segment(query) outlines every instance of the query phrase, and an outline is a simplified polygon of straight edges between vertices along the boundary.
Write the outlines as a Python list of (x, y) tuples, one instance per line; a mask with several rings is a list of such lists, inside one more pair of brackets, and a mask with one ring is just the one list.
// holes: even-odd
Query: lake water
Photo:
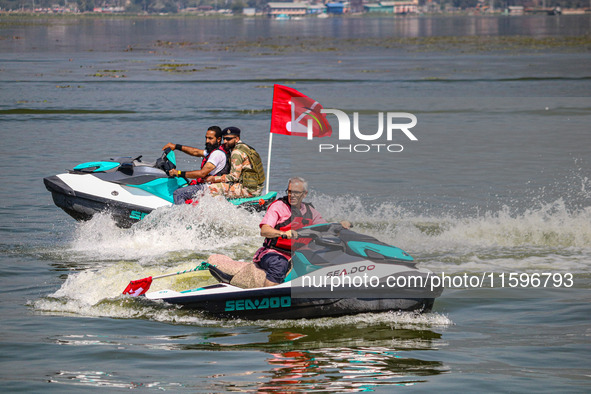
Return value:
[[(3, 163), (0, 192), (1, 367), (2, 388), (8, 392), (77, 392), (86, 389), (121, 391), (131, 389), (203, 392), (393, 391), (588, 392), (591, 382), (591, 274), (591, 128), (590, 16), (339, 18), (280, 21), (257, 19), (112, 18), (19, 19), (2, 16), (0, 20), (0, 127)], [(41, 180), (82, 162), (117, 156), (156, 158), (167, 141), (201, 147), (205, 128), (213, 124), (241, 127), (244, 141), (256, 147), (266, 164), (273, 84), (288, 85), (318, 100), (326, 108), (341, 109), (352, 119), (356, 111), (364, 135), (376, 133), (380, 111), (416, 114), (415, 142), (398, 130), (389, 141), (384, 133), (375, 143), (402, 147), (402, 152), (361, 152), (368, 140), (338, 140), (338, 124), (332, 114), (333, 136), (318, 140), (274, 135), (270, 188), (281, 192), (289, 175), (302, 175), (311, 182), (310, 199), (328, 220), (349, 219), (358, 230), (405, 249), (425, 268), (450, 275), (494, 276), (494, 287), (450, 286), (436, 302), (432, 312), (421, 315), (394, 313), (293, 321), (244, 321), (216, 320), (141, 300), (119, 296), (129, 280), (191, 268), (216, 251), (247, 260), (259, 246), (258, 226), (261, 216), (232, 208), (227, 203), (207, 198), (196, 207), (165, 208), (150, 214), (149, 219), (126, 230), (117, 228), (107, 215), (79, 224), (54, 205)], [(514, 272), (526, 278), (550, 272), (565, 283), (525, 288), (500, 284)], [(154, 281), (152, 290), (203, 285), (203, 279), (185, 275)], [(198, 165), (186, 156), (179, 156), (181, 169)], [(320, 143), (339, 145), (340, 149), (320, 151)]]

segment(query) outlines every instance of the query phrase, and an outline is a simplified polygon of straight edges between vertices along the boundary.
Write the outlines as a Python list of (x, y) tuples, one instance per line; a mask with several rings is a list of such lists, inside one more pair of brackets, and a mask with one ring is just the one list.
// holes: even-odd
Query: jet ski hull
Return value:
[[(135, 158), (127, 157), (112, 158), (107, 160), (82, 163), (65, 173), (44, 178), (44, 184), (51, 193), (54, 203), (75, 219), (81, 221), (90, 219), (98, 213), (108, 212), (119, 227), (129, 227), (143, 218), (157, 208), (171, 206), (174, 201), (174, 192), (187, 184), (188, 180), (182, 177), (168, 177), (169, 170), (176, 168), (176, 158), (173, 150), (166, 149), (158, 160), (152, 163), (141, 162), (141, 156)], [(271, 192), (263, 196), (228, 200), (235, 205), (249, 210), (260, 211), (264, 210), (276, 199), (277, 193)]]
[[(335, 317), (365, 313), (374, 313), (396, 311), (404, 311), (421, 313), (431, 311), (435, 299), (442, 291), (432, 297), (414, 298), (304, 298), (292, 296), (292, 290), (290, 286), (277, 286), (254, 289), (238, 289), (232, 286), (219, 284), (210, 287), (217, 287), (219, 291), (208, 294), (200, 294), (180, 293), (167, 290), (145, 294), (151, 300), (161, 300), (169, 304), (180, 305), (182, 309), (201, 312), (205, 315), (217, 318), (236, 318), (248, 320), (268, 320)], [(206, 287), (196, 293), (215, 289), (210, 289)]]
[[(180, 292), (168, 290), (145, 293), (147, 299), (163, 301), (170, 304), (179, 305), (184, 309), (194, 310), (215, 317), (249, 319), (290, 319), (332, 317), (355, 314), (394, 311), (427, 312), (431, 310), (435, 299), (441, 295), (443, 289), (437, 281), (433, 281), (433, 272), (416, 267), (413, 257), (401, 249), (384, 243), (372, 237), (345, 229), (339, 224), (319, 224), (302, 228), (298, 233), (302, 238), (309, 237), (310, 241), (292, 252), (291, 267), (283, 284), (267, 287), (243, 288), (238, 286), (252, 281), (236, 280), (241, 275), (249, 275), (255, 284), (263, 272), (251, 263), (228, 261), (224, 259), (213, 259), (209, 271), (221, 283)], [(244, 266), (236, 270), (238, 264)]]
[[(109, 213), (118, 226), (126, 228), (139, 221), (156, 208), (171, 205), (168, 201), (152, 196), (146, 196), (146, 193), (139, 189), (130, 191), (131, 188), (127, 188), (122, 185), (112, 184), (91, 179), (92, 175), (61, 174), (44, 178), (44, 183), (48, 191), (50, 191), (55, 205), (63, 210), (74, 219), (80, 221), (90, 220), (95, 215), (99, 213)], [(85, 177), (85, 183), (103, 183), (101, 192), (97, 192), (95, 187), (94, 194), (82, 191), (78, 182), (69, 182), (73, 179)], [(149, 206), (130, 203), (129, 199), (143, 200), (150, 199)], [(114, 197), (119, 197), (118, 199), (106, 197), (105, 193), (109, 193)], [(86, 186), (86, 189), (93, 189)]]

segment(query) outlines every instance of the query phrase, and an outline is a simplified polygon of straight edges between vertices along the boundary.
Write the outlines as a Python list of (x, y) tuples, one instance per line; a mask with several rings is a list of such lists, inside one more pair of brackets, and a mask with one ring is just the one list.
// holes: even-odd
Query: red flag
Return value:
[(320, 112), (323, 108), (318, 102), (292, 88), (276, 84), (274, 87), (272, 113), (271, 128), (270, 133), (298, 136), (308, 136), (308, 125), (311, 124), (313, 137), (323, 137), (331, 135), (332, 129), (326, 118), (326, 115)]
[(123, 292), (123, 294), (134, 296), (138, 296), (142, 295), (147, 292), (151, 285), (152, 281), (152, 276), (145, 278), (133, 281), (132, 280)]

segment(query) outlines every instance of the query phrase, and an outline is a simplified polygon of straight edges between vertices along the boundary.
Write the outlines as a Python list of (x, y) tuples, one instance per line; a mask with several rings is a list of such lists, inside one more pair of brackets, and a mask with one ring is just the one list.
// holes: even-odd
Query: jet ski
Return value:
[(211, 274), (223, 282), (183, 291), (164, 290), (145, 293), (148, 299), (178, 305), (183, 309), (199, 311), (207, 315), (219, 318), (262, 319), (289, 319), (331, 317), (372, 312), (399, 311), (428, 312), (443, 289), (438, 283), (435, 287), (428, 279), (433, 275), (430, 271), (417, 268), (413, 258), (401, 249), (381, 242), (375, 238), (346, 229), (339, 224), (324, 224), (305, 227), (298, 231), (299, 236), (307, 238), (309, 242), (292, 253), (291, 268), (284, 283), (269, 287), (243, 288), (233, 285), (232, 275), (223, 273), (224, 267), (210, 267)]
[[(129, 157), (111, 158), (106, 160), (82, 163), (65, 173), (44, 178), (44, 184), (51, 193), (54, 203), (75, 219), (81, 221), (90, 219), (99, 212), (109, 212), (119, 227), (128, 227), (141, 220), (153, 210), (173, 204), (173, 191), (190, 183), (186, 178), (172, 178), (168, 176), (168, 170), (176, 168), (176, 158), (173, 150), (168, 149), (154, 162), (143, 162), (140, 156), (135, 158)], [(235, 205), (257, 211), (265, 210), (276, 199), (277, 193), (271, 192), (262, 196), (251, 198), (229, 199)]]

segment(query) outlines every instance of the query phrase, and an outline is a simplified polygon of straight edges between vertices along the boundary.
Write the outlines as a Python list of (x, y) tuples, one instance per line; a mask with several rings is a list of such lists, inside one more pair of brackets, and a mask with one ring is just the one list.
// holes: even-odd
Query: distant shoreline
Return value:
[[(124, 13), (85, 12), (83, 13), (49, 13), (33, 12), (11, 11), (0, 11), (0, 18), (24, 18), (39, 19), (43, 18), (60, 19), (81, 18), (79, 19), (121, 18), (125, 19), (129, 18), (148, 19), (271, 19), (268, 15), (223, 14), (203, 13)], [(581, 9), (573, 9), (571, 13), (563, 11), (562, 15), (558, 16), (541, 13), (530, 13), (510, 15), (502, 12), (486, 13), (476, 13), (470, 10), (449, 12), (421, 13), (408, 15), (388, 14), (366, 13), (353, 13), (336, 15), (332, 15), (326, 19), (337, 18), (363, 18), (386, 19), (397, 19), (445, 17), (466, 17), (466, 16), (487, 18), (496, 17), (508, 17), (512, 18), (521, 17), (546, 17), (553, 18), (560, 17), (587, 16), (591, 15), (591, 10)], [(310, 19), (317, 19), (317, 15), (307, 15), (301, 17), (301, 20)]]

